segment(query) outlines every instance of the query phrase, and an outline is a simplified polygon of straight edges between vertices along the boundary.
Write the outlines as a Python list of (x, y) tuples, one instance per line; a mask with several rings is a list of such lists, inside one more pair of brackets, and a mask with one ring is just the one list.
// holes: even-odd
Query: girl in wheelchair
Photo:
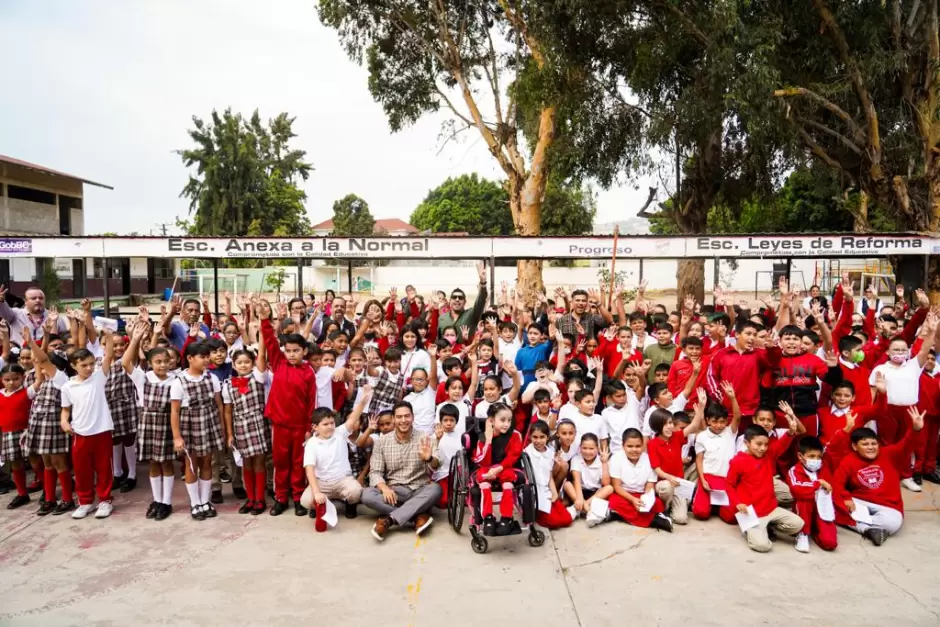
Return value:
[[(474, 474), (474, 478), (480, 491), (480, 511), (483, 521), (483, 534), (502, 536), (521, 533), (521, 526), (513, 517), (515, 500), (514, 483), (521, 472), (515, 467), (519, 461), (523, 450), (521, 435), (513, 429), (513, 412), (509, 405), (497, 402), (488, 408), (483, 440), (477, 443), (471, 460), (478, 466)], [(493, 514), (493, 482), (501, 483), (502, 493), (499, 505), (500, 519), (498, 524)]]

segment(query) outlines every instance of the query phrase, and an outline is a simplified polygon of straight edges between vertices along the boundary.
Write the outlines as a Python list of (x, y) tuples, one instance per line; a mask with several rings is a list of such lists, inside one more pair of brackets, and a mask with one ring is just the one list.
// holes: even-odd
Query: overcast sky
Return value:
[[(186, 147), (193, 114), (206, 118), (213, 108), (249, 113), (257, 107), (265, 120), (284, 110), (296, 117), (294, 146), (304, 150), (316, 169), (306, 184), (308, 214), (313, 224), (331, 217), (332, 201), (352, 192), (366, 199), (375, 218), (397, 217), (405, 220), (430, 189), (448, 177), (473, 172), (495, 180), (503, 176), (477, 134), (439, 151), (440, 118), (429, 117), (401, 133), (391, 134), (381, 108), (369, 97), (366, 72), (346, 57), (334, 32), (320, 25), (313, 0), (124, 0), (117, 2), (102, 0), (1, 0), (0, 35), (6, 58), (0, 95), (0, 153), (112, 185), (114, 191), (85, 186), (86, 232), (148, 233), (188, 212), (188, 204), (177, 196), (188, 176), (174, 150)], [(632, 217), (647, 195), (627, 185), (599, 193), (598, 223)]]

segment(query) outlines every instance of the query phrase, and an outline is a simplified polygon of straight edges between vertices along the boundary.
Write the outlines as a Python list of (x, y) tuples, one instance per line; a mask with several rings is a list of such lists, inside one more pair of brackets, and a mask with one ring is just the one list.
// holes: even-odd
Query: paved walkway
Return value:
[[(847, 530), (839, 530), (840, 547), (833, 555), (814, 548), (808, 556), (796, 553), (789, 542), (778, 540), (771, 554), (751, 553), (735, 529), (720, 522), (694, 522), (671, 535), (612, 523), (590, 530), (582, 524), (553, 534), (542, 548), (529, 548), (523, 536), (492, 540), (488, 555), (473, 554), (466, 529), (460, 537), (446, 526), (446, 513), (440, 512), (428, 537), (418, 540), (410, 530), (398, 530), (380, 545), (369, 536), (370, 516), (348, 521), (326, 534), (316, 534), (308, 518), (237, 515), (233, 500), (222, 505), (218, 519), (197, 523), (182, 509), (162, 523), (143, 519), (150, 492), (144, 480), (134, 493), (120, 496), (110, 520), (36, 517), (34, 504), (12, 513), (0, 508), (0, 625), (280, 625), (302, 620), (321, 625), (417, 626), (506, 624), (506, 619), (525, 626), (690, 625), (925, 626), (940, 625), (940, 518), (937, 507), (940, 491), (930, 488), (922, 495), (908, 495), (909, 511), (902, 533), (878, 549)], [(185, 503), (184, 489), (177, 483), (176, 504)]]

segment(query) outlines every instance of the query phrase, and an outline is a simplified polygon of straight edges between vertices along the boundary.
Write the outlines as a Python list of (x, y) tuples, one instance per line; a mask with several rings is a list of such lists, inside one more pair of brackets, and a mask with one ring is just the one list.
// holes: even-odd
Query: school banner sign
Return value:
[(940, 255), (940, 238), (912, 233), (897, 234), (755, 235), (652, 236), (622, 236), (615, 241), (612, 236), (578, 237), (498, 237), (494, 238), (454, 236), (396, 237), (201, 238), (179, 237), (0, 237), (0, 258), (21, 257), (70, 259), (75, 258), (119, 258), (294, 259), (302, 258), (325, 259), (583, 259), (607, 260), (615, 255), (622, 259), (739, 258), (760, 258), (777, 259), (807, 257), (831, 258), (846, 257), (872, 258), (893, 255)]

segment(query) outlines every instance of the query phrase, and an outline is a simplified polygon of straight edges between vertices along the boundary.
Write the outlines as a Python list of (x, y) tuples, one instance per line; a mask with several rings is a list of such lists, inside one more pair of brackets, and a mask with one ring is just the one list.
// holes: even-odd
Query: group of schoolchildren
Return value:
[[(537, 524), (552, 530), (583, 518), (590, 527), (613, 519), (670, 532), (691, 516), (739, 525), (751, 550), (770, 551), (774, 537), (793, 536), (797, 551), (837, 548), (836, 524), (853, 529), (880, 546), (903, 522), (902, 486), (919, 492), (922, 480), (940, 483), (936, 466), (940, 403), (940, 379), (934, 351), (939, 318), (918, 290), (913, 308), (881, 306), (871, 291), (857, 301), (847, 276), (835, 289), (831, 301), (815, 292), (799, 303), (782, 281), (779, 302), (752, 311), (725, 303), (719, 290), (711, 307), (686, 299), (674, 313), (646, 300), (642, 286), (629, 316), (620, 293), (556, 290), (555, 300), (512, 294), (504, 284), (498, 306), (485, 309), (485, 275), (481, 275), (481, 292), (473, 309), (464, 309), (462, 290), (424, 300), (409, 286), (404, 297), (368, 301), (357, 319), (355, 303), (296, 299), (273, 307), (262, 299), (244, 299), (241, 314), (212, 315), (197, 299), (173, 304), (155, 326), (144, 309), (120, 335), (94, 328), (88, 305), (67, 313), (71, 331), (58, 334), (55, 320), (39, 333), (25, 332), (19, 345), (4, 329), (0, 403), (0, 460), (8, 462), (17, 493), (7, 508), (28, 504), (31, 489), (42, 488), (39, 515), (109, 516), (114, 488), (127, 493), (136, 486), (136, 462), (148, 462), (153, 499), (145, 516), (160, 521), (170, 515), (179, 460), (194, 520), (213, 518), (222, 499), (220, 477), (235, 476), (241, 514), (282, 514), (293, 500), (295, 514), (314, 517), (317, 531), (327, 530), (334, 499), (352, 519), (369, 473), (369, 453), (380, 437), (393, 437), (392, 407), (404, 399), (413, 409), (415, 430), (435, 439), (444, 462), (428, 476), (442, 486), (441, 507), (448, 503), (449, 461), (462, 446), (461, 435), (471, 429), (480, 434), (471, 453), (485, 533), (512, 533), (512, 499), (501, 500), (497, 519), (490, 486), (511, 487), (523, 451), (531, 461), (538, 497)], [(273, 477), (273, 507), (266, 503)], [(37, 479), (27, 485), (29, 467)]]

